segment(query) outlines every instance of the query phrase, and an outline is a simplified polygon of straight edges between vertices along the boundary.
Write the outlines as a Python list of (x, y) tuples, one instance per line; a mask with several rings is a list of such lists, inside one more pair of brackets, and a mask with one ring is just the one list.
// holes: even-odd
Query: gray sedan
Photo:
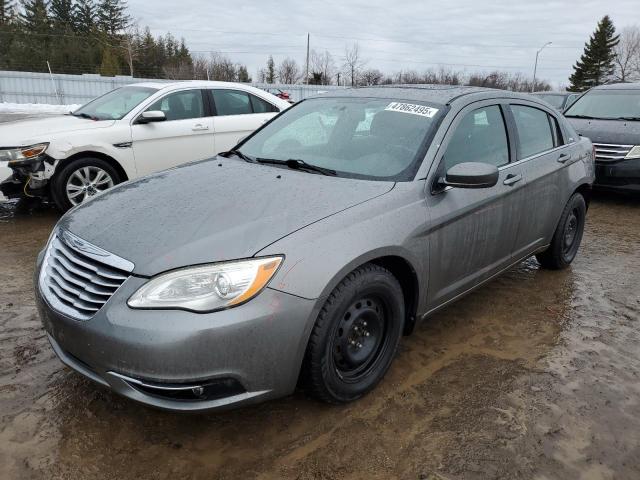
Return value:
[(533, 254), (544, 268), (561, 269), (572, 263), (580, 244), (595, 170), (591, 141), (578, 136), (568, 122), (548, 104), (529, 96), (488, 89), (452, 87), (376, 88), (339, 91), (302, 101), (269, 122), (228, 153), (122, 184), (67, 213), (58, 223), (37, 262), (36, 299), (52, 347), (64, 363), (98, 383), (132, 399), (163, 409), (193, 411), (240, 405), (290, 394), (299, 383), (317, 398), (334, 403), (353, 401), (373, 389), (389, 368), (402, 335), (409, 335), (419, 321)]

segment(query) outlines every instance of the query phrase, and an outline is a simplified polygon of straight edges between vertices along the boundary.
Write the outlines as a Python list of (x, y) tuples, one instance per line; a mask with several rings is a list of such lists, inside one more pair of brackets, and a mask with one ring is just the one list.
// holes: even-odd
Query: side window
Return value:
[(202, 94), (200, 90), (187, 90), (169, 94), (148, 107), (146, 111), (152, 111), (159, 110), (164, 111), (167, 121), (197, 118), (203, 117), (204, 115)]
[(217, 115), (219, 116), (248, 114), (253, 113), (249, 94), (245, 92), (236, 90), (215, 89), (212, 91)]
[(478, 162), (501, 166), (509, 163), (509, 150), (507, 133), (503, 116), (499, 106), (494, 105), (480, 108), (468, 113), (458, 125), (443, 157), (444, 165), (446, 170), (457, 164), (465, 162)]
[(562, 130), (557, 119), (553, 115), (548, 115), (549, 120), (553, 134), (554, 138), (554, 146), (560, 146), (565, 144)]
[(554, 137), (549, 115), (542, 110), (536, 108), (520, 105), (512, 105), (511, 108), (514, 116), (520, 142), (520, 152), (519, 159), (526, 158), (554, 148)]
[(254, 95), (250, 94), (251, 103), (253, 108), (253, 113), (260, 113), (279, 112), (278, 108), (266, 101)]

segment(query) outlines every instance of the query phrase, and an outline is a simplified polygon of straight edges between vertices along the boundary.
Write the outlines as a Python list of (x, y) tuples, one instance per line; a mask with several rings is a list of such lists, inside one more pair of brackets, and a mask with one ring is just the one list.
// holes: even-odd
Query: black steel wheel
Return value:
[(308, 345), (303, 373), (312, 394), (319, 399), (332, 403), (343, 403), (357, 399), (375, 387), (387, 371), (395, 354), (403, 328), (405, 311), (402, 289), (394, 276), (387, 270), (375, 264), (366, 264), (352, 272), (337, 286), (326, 301), (316, 321)]
[(543, 252), (536, 255), (537, 260), (539, 261), (542, 267), (550, 269), (562, 269), (568, 267), (574, 259), (579, 249), (583, 234), (586, 217), (586, 204), (583, 196), (579, 193), (575, 193), (568, 202), (561, 216), (553, 236), (550, 246)]

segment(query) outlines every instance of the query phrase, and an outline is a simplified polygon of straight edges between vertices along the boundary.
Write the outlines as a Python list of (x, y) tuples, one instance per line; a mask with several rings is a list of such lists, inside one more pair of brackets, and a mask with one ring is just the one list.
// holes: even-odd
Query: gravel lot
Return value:
[(103, 390), (61, 365), (49, 346), (36, 313), (32, 290), (33, 264), (59, 214), (38, 203), (0, 203), (0, 469), (0, 479), (82, 478), (291, 479), (484, 479), (489, 478), (640, 479), (640, 199), (599, 194), (591, 204), (583, 245), (571, 269), (559, 272), (542, 271), (531, 259), (423, 323), (412, 336), (404, 338), (398, 358), (380, 387), (359, 402), (346, 406), (326, 406), (298, 393), (286, 399), (224, 413), (183, 416), (151, 410)]

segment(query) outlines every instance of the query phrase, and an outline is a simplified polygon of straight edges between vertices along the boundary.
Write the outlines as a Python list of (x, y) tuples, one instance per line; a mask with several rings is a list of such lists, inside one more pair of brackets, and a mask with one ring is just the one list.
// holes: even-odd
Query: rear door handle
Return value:
[(522, 175), (520, 174), (510, 174), (509, 173), (503, 182), (504, 185), (510, 186), (515, 184), (521, 180), (522, 180)]
[(192, 131), (198, 131), (209, 130), (209, 127), (206, 125), (201, 124), (197, 124), (192, 127)]
[(557, 161), (560, 163), (565, 163), (570, 160), (571, 160), (572, 156), (571, 154), (563, 153), (558, 157)]

